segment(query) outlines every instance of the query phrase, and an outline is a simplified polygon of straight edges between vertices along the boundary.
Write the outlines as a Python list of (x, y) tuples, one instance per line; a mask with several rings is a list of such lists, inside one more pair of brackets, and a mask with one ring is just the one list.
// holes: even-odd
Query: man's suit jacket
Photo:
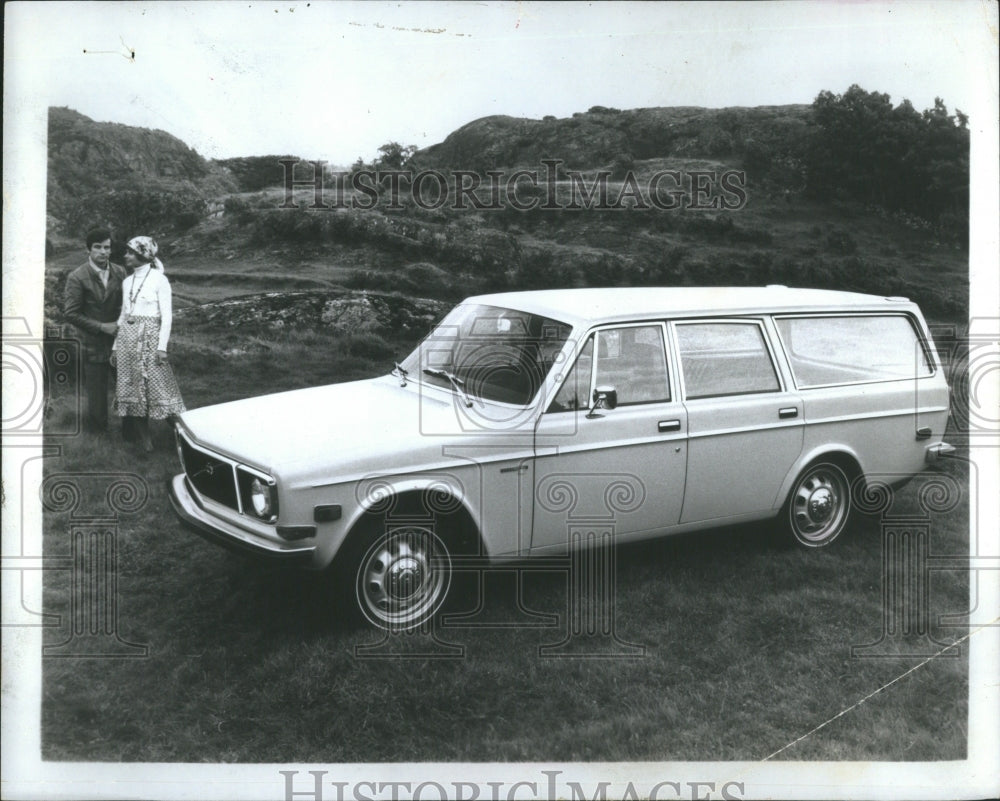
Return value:
[(106, 289), (88, 261), (67, 276), (64, 298), (64, 316), (77, 328), (84, 351), (84, 358), (88, 361), (108, 361), (115, 336), (103, 333), (100, 329), (100, 323), (117, 322), (122, 306), (122, 283), (126, 276), (125, 268), (109, 262), (108, 284)]

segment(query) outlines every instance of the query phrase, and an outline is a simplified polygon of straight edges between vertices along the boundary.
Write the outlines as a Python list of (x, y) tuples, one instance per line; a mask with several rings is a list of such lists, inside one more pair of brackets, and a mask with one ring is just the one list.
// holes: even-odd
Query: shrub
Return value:
[(406, 276), (411, 284), (435, 295), (447, 290), (451, 286), (452, 280), (451, 275), (432, 264), (424, 262), (408, 265), (404, 268)]
[(635, 165), (635, 160), (631, 153), (626, 152), (618, 155), (614, 159), (611, 166), (612, 176), (617, 179), (623, 179), (627, 173), (634, 169)]
[(199, 222), (207, 213), (207, 203), (194, 189), (182, 188), (168, 189), (164, 188), (138, 188), (112, 189), (86, 194), (79, 199), (67, 216), (67, 225), (71, 233), (82, 235), (88, 230), (99, 225), (110, 227), (115, 239), (123, 239), (140, 234), (153, 235), (186, 230)]
[(354, 357), (363, 358), (379, 361), (389, 360), (396, 353), (396, 349), (381, 336), (374, 333), (368, 333), (363, 335), (350, 334), (345, 337), (343, 344), (346, 350)]
[(220, 160), (215, 162), (228, 169), (238, 183), (240, 191), (251, 192), (273, 186), (283, 186), (286, 179), (285, 165), (281, 164), (282, 160), (294, 160), (301, 163), (302, 175), (299, 175), (299, 169), (295, 169), (295, 178), (303, 180), (312, 176), (313, 165), (306, 161), (290, 155), (268, 155)]
[(688, 259), (690, 252), (688, 247), (681, 245), (677, 245), (666, 250), (656, 259), (649, 264), (646, 271), (647, 283), (652, 286), (665, 286), (681, 284), (683, 276), (683, 264)]
[(765, 228), (756, 226), (752, 227), (733, 226), (730, 236), (732, 241), (761, 245), (770, 245), (773, 241), (773, 234)]
[(541, 251), (523, 256), (512, 277), (511, 284), (526, 289), (543, 289), (572, 287), (577, 285), (579, 278), (579, 271), (575, 265), (559, 259), (550, 251)]
[(753, 139), (747, 139), (744, 145), (743, 152), (743, 164), (746, 170), (752, 172), (760, 174), (764, 174), (770, 169), (772, 161), (772, 155), (769, 149), (762, 143)]
[(225, 214), (235, 220), (238, 225), (245, 225), (253, 220), (255, 216), (255, 210), (252, 204), (245, 199), (237, 196), (230, 196), (225, 199), (224, 204), (224, 208)]
[(710, 129), (702, 138), (704, 148), (707, 155), (714, 157), (724, 156), (733, 153), (734, 149), (734, 142), (732, 137), (727, 131), (716, 129)]
[(855, 254), (857, 251), (857, 244), (853, 238), (848, 232), (841, 229), (837, 229), (828, 233), (825, 240), (826, 249), (834, 253), (845, 255)]

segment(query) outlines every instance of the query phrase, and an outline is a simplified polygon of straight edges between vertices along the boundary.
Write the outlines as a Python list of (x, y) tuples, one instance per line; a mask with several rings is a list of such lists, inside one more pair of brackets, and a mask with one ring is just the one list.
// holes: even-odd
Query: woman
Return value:
[(153, 451), (148, 423), (149, 419), (164, 419), (183, 412), (185, 408), (177, 383), (168, 362), (167, 348), (172, 322), (171, 290), (161, 262), (157, 257), (158, 245), (151, 237), (137, 236), (127, 243), (124, 261), (131, 274), (122, 284), (123, 301), (116, 338), (112, 351), (112, 364), (117, 366), (117, 389), (115, 405), (118, 414), (123, 417), (123, 433), (128, 440), (137, 437), (144, 451)]

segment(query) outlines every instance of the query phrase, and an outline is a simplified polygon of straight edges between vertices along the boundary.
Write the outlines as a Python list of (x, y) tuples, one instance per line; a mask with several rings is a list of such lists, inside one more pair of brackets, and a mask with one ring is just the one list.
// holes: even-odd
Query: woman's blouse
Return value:
[(164, 274), (147, 264), (138, 268), (123, 281), (123, 305), (118, 321), (119, 329), (126, 324), (129, 317), (160, 317), (159, 335), (157, 349), (165, 352), (171, 331), (172, 321), (172, 301), (169, 281)]

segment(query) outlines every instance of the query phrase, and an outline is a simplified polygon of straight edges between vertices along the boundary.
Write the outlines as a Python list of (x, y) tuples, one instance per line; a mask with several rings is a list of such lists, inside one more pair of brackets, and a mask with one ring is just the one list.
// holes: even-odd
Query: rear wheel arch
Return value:
[(823, 461), (832, 461), (843, 469), (849, 477), (853, 489), (862, 493), (866, 485), (865, 473), (857, 454), (845, 446), (834, 444), (823, 447), (818, 447), (800, 456), (795, 465), (788, 471), (775, 499), (775, 506), (782, 503), (782, 509), (792, 489), (794, 482), (798, 479), (806, 468), (815, 463)]
[(847, 452), (834, 450), (815, 455), (799, 469), (788, 490), (780, 515), (788, 534), (797, 542), (810, 548), (825, 547), (839, 537), (850, 521), (857, 505), (856, 498), (864, 496), (866, 484), (863, 470), (855, 457)]
[(843, 469), (847, 475), (850, 482), (852, 493), (852, 498), (856, 497), (855, 492), (863, 490), (866, 483), (864, 472), (860, 464), (855, 456), (845, 451), (831, 451), (822, 458), (838, 465)]

